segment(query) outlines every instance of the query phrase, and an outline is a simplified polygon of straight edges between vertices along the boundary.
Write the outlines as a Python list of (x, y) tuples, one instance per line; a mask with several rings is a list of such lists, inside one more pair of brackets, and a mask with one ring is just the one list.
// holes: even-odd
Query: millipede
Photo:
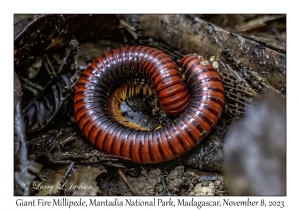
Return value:
[[(217, 123), (222, 113), (225, 101), (224, 88), (220, 76), (211, 64), (203, 57), (193, 54), (184, 56), (181, 60), (178, 67), (168, 55), (157, 49), (145, 46), (130, 46), (113, 50), (96, 59), (82, 74), (77, 84), (74, 99), (74, 107), (76, 119), (83, 134), (96, 148), (107, 153), (127, 158), (135, 163), (146, 164), (164, 162), (178, 157), (194, 148), (211, 130)], [(124, 119), (118, 108), (119, 103), (126, 98), (126, 91), (120, 89), (119, 85), (135, 79), (136, 77), (150, 82), (160, 103), (161, 109), (168, 114), (175, 117), (173, 121), (156, 129), (146, 130), (132, 123), (123, 123)], [(139, 92), (138, 85), (135, 89)]]

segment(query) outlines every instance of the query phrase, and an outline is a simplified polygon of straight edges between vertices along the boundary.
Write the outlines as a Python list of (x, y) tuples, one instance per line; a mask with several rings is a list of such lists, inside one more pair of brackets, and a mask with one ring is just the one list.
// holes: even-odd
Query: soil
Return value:
[[(157, 17), (145, 15), (124, 15), (108, 17), (112, 26), (103, 26), (103, 30), (117, 31), (117, 39), (106, 32), (102, 37), (95, 32), (96, 40), (85, 40), (82, 34), (77, 35), (79, 44), (79, 51), (74, 57), (74, 65), (82, 72), (95, 59), (106, 52), (119, 47), (130, 45), (145, 45), (157, 48), (167, 53), (178, 63), (182, 55), (194, 52), (200, 53), (195, 44), (204, 39), (216, 50), (209, 51), (206, 47), (202, 52), (216, 67), (224, 82), (226, 94), (226, 102), (225, 109), (217, 125), (203, 141), (188, 153), (174, 160), (165, 163), (149, 165), (136, 165), (125, 159), (107, 154), (97, 150), (88, 142), (79, 129), (74, 117), (73, 104), (73, 91), (59, 108), (58, 112), (51, 116), (51, 121), (38, 132), (26, 133), (27, 139), (28, 159), (43, 165), (42, 169), (35, 167), (40, 172), (34, 172), (35, 177), (31, 181), (31, 195), (83, 195), (124, 196), (138, 195), (147, 196), (159, 196), (174, 195), (187, 196), (210, 195), (219, 196), (230, 195), (226, 179), (224, 157), (224, 147), (227, 134), (245, 115), (247, 107), (251, 106), (253, 100), (269, 89), (284, 98), (286, 90), (285, 48), (280, 44), (284, 39), (272, 46), (269, 42), (263, 44), (259, 42), (247, 39), (244, 31), (240, 34), (233, 34), (208, 22), (215, 19), (216, 23), (220, 23), (216, 17), (206, 16), (162, 15)], [(70, 50), (68, 43), (72, 38), (62, 36), (58, 38), (53, 35), (51, 45), (45, 46), (45, 51), (35, 55), (29, 54), (34, 51), (35, 45), (31, 46), (24, 58), (23, 51), (17, 46), (15, 57), (15, 70), (21, 79), (23, 94), (22, 101), (23, 107), (37, 95), (52, 79), (47, 73), (44, 61), (48, 58), (54, 70), (58, 72), (67, 61), (67, 57)], [(128, 98), (121, 104), (120, 109), (124, 117), (130, 121), (150, 129), (154, 129), (174, 119), (161, 111), (155, 94), (151, 96), (137, 95)], [(22, 35), (18, 33), (30, 17), (26, 16), (23, 20), (15, 21), (15, 42), (21, 45), (26, 36), (20, 42)], [(60, 20), (60, 17), (53, 16), (47, 22)], [(185, 33), (185, 28), (191, 24), (191, 32)], [(248, 27), (240, 22), (240, 30)], [(160, 30), (160, 26), (167, 30), (167, 34)], [(229, 47), (233, 43), (240, 48)], [(281, 24), (282, 20), (278, 17), (277, 22)], [(60, 21), (61, 30), (65, 27)], [(72, 20), (72, 15), (65, 17)], [(77, 33), (75, 26), (73, 33)], [(121, 19), (120, 29), (118, 24)], [(257, 69), (261, 65), (263, 69)], [(229, 29), (227, 25), (223, 28)]]

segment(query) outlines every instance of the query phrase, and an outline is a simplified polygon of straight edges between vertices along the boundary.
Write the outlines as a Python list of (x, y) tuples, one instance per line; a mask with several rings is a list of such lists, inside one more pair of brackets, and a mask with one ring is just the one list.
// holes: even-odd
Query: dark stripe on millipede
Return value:
[(178, 124), (178, 127), (182, 128), (183, 131), (184, 129), (184, 131), (192, 140), (196, 145), (197, 141), (194, 140), (193, 136), (190, 135), (190, 130), (192, 131), (191, 127), (189, 131), (186, 124), (181, 118), (176, 118), (174, 121), (174, 123)]
[(214, 123), (209, 120), (205, 114), (206, 113), (201, 112), (198, 108), (200, 107), (196, 106), (195, 106), (191, 104), (189, 108), (194, 109), (195, 113), (198, 112), (197, 116), (200, 117), (209, 124), (210, 127), (213, 127)]
[(160, 139), (161, 138), (157, 136), (159, 136), (157, 130), (155, 130), (151, 133), (153, 133), (153, 138), (156, 139), (159, 151), (159, 153), (162, 157), (164, 160), (163, 150)]
[(116, 123), (116, 125), (114, 126), (116, 126), (113, 130), (111, 136), (110, 134), (108, 138), (110, 138), (112, 135), (111, 142), (107, 142), (108, 146), (110, 144), (112, 145), (109, 147), (107, 147), (107, 152), (110, 153), (115, 153), (116, 146), (116, 142), (119, 138), (121, 134), (125, 128), (122, 124)]
[(190, 107), (188, 107), (184, 113), (185, 113), (193, 119), (195, 120), (192, 122), (196, 121), (197, 122), (196, 126), (194, 122), (193, 124), (195, 125), (202, 134), (204, 131), (206, 131), (206, 129), (202, 127), (200, 123), (198, 123), (198, 122), (194, 117), (195, 113), (197, 112), (194, 112), (199, 110), (194, 110), (194, 108)]
[[(170, 126), (174, 134), (186, 152), (187, 150), (188, 152), (189, 147), (188, 149), (189, 146), (186, 145), (190, 145), (187, 143), (189, 142), (184, 140), (182, 135), (180, 135), (180, 133), (177, 129), (175, 125), (174, 126)], [(174, 121), (173, 124), (175, 124)]]
[[(179, 152), (180, 150), (181, 149), (176, 146), (178, 145), (173, 142), (176, 140), (171, 139), (171, 135), (168, 133), (171, 132), (176, 136), (175, 133), (174, 134), (172, 127), (174, 126), (172, 126), (169, 124), (166, 126), (167, 128), (165, 132), (169, 134), (170, 140), (170, 145), (173, 146), (174, 146), (174, 150), (175, 150), (175, 146)], [(184, 147), (180, 141), (178, 139), (178, 141), (183, 148), (184, 148)], [(176, 150), (174, 154), (175, 154), (175, 157), (177, 153), (178, 155), (178, 153)]]

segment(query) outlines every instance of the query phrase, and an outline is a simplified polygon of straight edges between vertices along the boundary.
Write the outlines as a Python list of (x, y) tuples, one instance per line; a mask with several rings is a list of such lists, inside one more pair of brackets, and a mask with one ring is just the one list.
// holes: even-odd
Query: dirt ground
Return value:
[[(228, 182), (230, 174), (228, 168), (238, 168), (239, 164), (250, 166), (240, 170), (249, 171), (251, 164), (246, 160), (241, 163), (234, 162), (230, 165), (225, 157), (226, 137), (247, 115), (248, 107), (252, 107), (253, 102), (267, 91), (271, 91), (277, 95), (273, 100), (285, 109), (285, 102), (281, 102), (277, 97), (285, 99), (286, 89), (285, 42), (286, 36), (285, 15), (163, 15), (159, 17), (143, 15), (119, 15), (106, 18), (112, 23), (108, 30), (117, 33), (116, 38), (108, 32), (92, 34), (88, 32), (69, 37), (71, 29), (64, 26), (60, 18), (55, 16), (47, 19), (48, 23), (56, 22), (61, 30), (60, 34), (45, 34), (41, 25), (34, 29), (27, 27), (28, 31), (32, 30), (41, 34), (36, 37), (50, 36), (50, 44), (44, 46), (44, 50), (33, 54), (36, 44), (21, 30), (32, 20), (39, 21), (40, 16), (24, 15), (15, 15), (15, 71), (21, 82), (21, 107), (26, 107), (36, 97), (48, 94), (46, 86), (59, 84), (59, 78), (68, 74), (62, 74), (66, 67), (78, 72), (71, 77), (76, 78), (95, 59), (106, 52), (123, 46), (134, 45), (144, 45), (157, 48), (167, 53), (177, 64), (183, 54), (195, 52), (199, 40), (207, 40), (212, 47), (211, 52), (207, 48), (198, 50), (213, 63), (223, 80), (226, 94), (226, 103), (224, 111), (218, 123), (204, 140), (188, 153), (174, 160), (159, 164), (145, 165), (134, 164), (125, 159), (107, 154), (95, 149), (82, 134), (75, 120), (73, 108), (73, 96), (76, 83), (70, 82), (65, 99), (59, 99), (59, 106), (55, 107), (55, 112), (48, 115), (47, 124), (37, 131), (31, 131), (28, 125), (28, 119), (24, 118), (26, 130), (23, 137), (15, 137), (15, 141), (26, 138), (28, 157), (26, 164), (18, 163), (20, 152), (15, 149), (15, 168), (25, 168), (27, 181), (30, 180), (30, 191), (23, 190), (17, 183), (23, 182), (25, 178), (19, 177), (20, 170), (15, 170), (15, 194), (46, 195), (78, 195), (129, 196), (133, 195), (154, 196), (176, 195), (181, 196), (200, 196), (204, 195), (221, 196), (234, 194), (239, 195), (252, 195), (271, 194), (268, 185), (260, 185), (264, 188), (249, 191), (237, 190), (233, 186), (238, 186), (241, 181), (235, 177), (233, 184)], [(163, 113), (157, 103), (157, 96), (153, 95), (137, 95), (133, 97), (127, 97), (120, 107), (123, 116), (128, 120), (151, 130), (174, 119)], [(271, 191), (277, 194), (285, 194), (285, 184), (280, 171), (285, 168), (285, 152), (268, 173), (259, 173), (252, 179), (259, 180), (266, 176), (275, 181), (269, 185), (279, 182), (284, 183)], [(32, 42), (26, 55), (21, 46), (26, 39)], [(275, 110), (272, 115), (280, 114), (279, 120), (285, 118), (285, 110), (282, 117), (279, 111)], [(87, 34), (95, 39), (92, 40), (80, 39)], [(283, 126), (279, 126), (281, 133), (285, 133), (285, 120)], [(262, 157), (267, 160), (275, 158), (271, 155)], [(261, 139), (269, 139), (263, 131)], [(240, 153), (235, 153), (237, 158), (244, 153), (242, 149)], [(266, 97), (261, 104), (265, 105), (269, 99)], [(285, 138), (280, 136), (279, 142), (283, 141), (285, 146)], [(249, 174), (245, 173), (242, 182), (247, 179)], [(185, 32), (184, 28), (190, 26), (191, 31)], [(258, 128), (254, 128), (252, 133), (259, 133)], [(267, 151), (261, 143), (262, 153)], [(74, 24), (72, 18), (70, 17), (69, 25)], [(273, 108), (264, 108), (267, 113)], [(167, 33), (161, 32), (160, 25)], [(269, 127), (273, 127), (272, 122), (268, 122)], [(243, 148), (253, 148), (245, 144)], [(107, 29), (103, 26), (99, 31)], [(274, 152), (271, 145), (270, 153)], [(112, 27), (116, 21), (116, 28)], [(44, 43), (38, 39), (38, 43)], [(254, 146), (255, 150), (261, 151)]]

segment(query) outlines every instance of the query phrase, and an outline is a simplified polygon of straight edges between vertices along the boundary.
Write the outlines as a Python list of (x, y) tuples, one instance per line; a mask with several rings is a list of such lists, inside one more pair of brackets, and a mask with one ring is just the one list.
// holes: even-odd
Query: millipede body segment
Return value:
[[(176, 65), (169, 56), (157, 49), (141, 46), (134, 46), (117, 49), (109, 52), (95, 60), (83, 73), (78, 83), (74, 98), (75, 115), (80, 128), (88, 140), (100, 150), (119, 156), (127, 157), (136, 163), (156, 163), (171, 160), (187, 152), (197, 145), (211, 130), (216, 124), (222, 113), (225, 99), (223, 85), (219, 75), (208, 61), (196, 55), (187, 55), (180, 62), (181, 70), (185, 77), (184, 83)], [(111, 99), (116, 93), (119, 85), (135, 78), (142, 78), (151, 82), (159, 100), (162, 110), (171, 115), (177, 116), (173, 122), (154, 130), (145, 130), (120, 122), (121, 118), (115, 107), (116, 101)]]

